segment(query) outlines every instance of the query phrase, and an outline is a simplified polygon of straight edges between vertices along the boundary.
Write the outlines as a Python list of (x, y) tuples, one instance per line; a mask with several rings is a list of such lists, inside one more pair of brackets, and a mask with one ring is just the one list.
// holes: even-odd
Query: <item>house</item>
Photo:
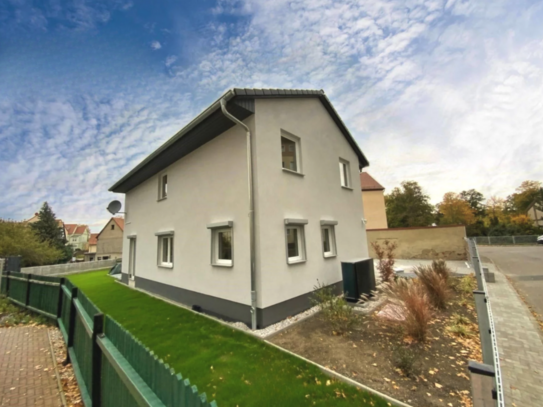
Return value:
[(536, 206), (536, 201), (534, 201), (529, 207), (527, 211), (527, 216), (533, 220), (535, 226), (543, 227), (543, 212), (537, 209)]
[[(37, 222), (39, 219), (39, 213), (36, 212), (32, 217), (27, 220), (23, 221), (24, 223), (29, 224)], [(65, 225), (61, 219), (57, 219), (57, 223), (63, 234), (63, 238), (66, 238), (66, 230)]]
[(320, 90), (231, 89), (110, 188), (113, 192), (125, 194), (125, 231), (122, 281), (143, 290), (165, 297), (227, 320), (242, 321), (254, 328), (267, 326), (311, 307), (310, 297), (318, 282), (325, 283), (338, 292), (342, 290), (341, 261), (368, 257), (363, 209), (360, 203), (359, 171), (369, 163), (324, 92)]
[(97, 240), (98, 233), (91, 233), (88, 243), (88, 251), (85, 255), (85, 261), (92, 261), (96, 260)]
[(65, 224), (66, 235), (67, 245), (72, 247), (74, 251), (79, 250), (86, 251), (88, 247), (88, 241), (90, 237), (90, 230), (87, 225), (79, 224)]
[(380, 184), (367, 172), (360, 172), (360, 179), (364, 212), (366, 219), (366, 227), (368, 230), (375, 229), (384, 229), (388, 228), (385, 205), (384, 192), (385, 188)]
[(123, 236), (125, 223), (123, 218), (116, 217), (112, 217), (97, 236), (96, 239), (96, 253), (95, 251), (96, 260), (118, 259), (122, 258), (123, 246)]

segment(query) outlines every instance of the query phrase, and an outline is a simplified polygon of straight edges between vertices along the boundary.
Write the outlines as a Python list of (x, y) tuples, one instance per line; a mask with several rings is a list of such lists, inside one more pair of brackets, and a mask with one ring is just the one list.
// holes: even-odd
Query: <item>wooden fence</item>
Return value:
[(216, 401), (208, 402), (205, 393), (199, 394), (197, 388), (166, 364), (114, 320), (108, 316), (104, 316), (92, 302), (67, 279), (11, 272), (6, 272), (1, 275), (1, 292), (16, 304), (56, 320), (67, 346), (68, 360), (72, 363), (85, 407), (121, 407), (136, 406), (217, 407)]

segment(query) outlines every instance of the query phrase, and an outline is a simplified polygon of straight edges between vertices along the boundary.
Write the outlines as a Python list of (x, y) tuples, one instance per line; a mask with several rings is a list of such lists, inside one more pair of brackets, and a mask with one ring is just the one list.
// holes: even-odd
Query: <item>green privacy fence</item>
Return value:
[(109, 317), (105, 317), (95, 305), (67, 279), (51, 277), (46, 277), (8, 271), (1, 276), (1, 292), (16, 304), (55, 319), (66, 343), (68, 351), (68, 359), (72, 364), (81, 392), (83, 401), (86, 407), (127, 407), (131, 406), (184, 407), (217, 407), (216, 401), (208, 402), (205, 393), (199, 394), (196, 386), (191, 385), (189, 380), (178, 374), (115, 321)]

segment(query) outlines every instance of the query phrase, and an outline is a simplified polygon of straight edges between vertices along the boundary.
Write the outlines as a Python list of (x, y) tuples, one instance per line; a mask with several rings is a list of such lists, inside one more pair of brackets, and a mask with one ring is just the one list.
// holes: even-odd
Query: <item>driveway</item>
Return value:
[(485, 246), (479, 245), (478, 248), (483, 262), (488, 261), (493, 262), (501, 272), (508, 276), (519, 293), (539, 316), (539, 320), (543, 322), (543, 245), (535, 246)]

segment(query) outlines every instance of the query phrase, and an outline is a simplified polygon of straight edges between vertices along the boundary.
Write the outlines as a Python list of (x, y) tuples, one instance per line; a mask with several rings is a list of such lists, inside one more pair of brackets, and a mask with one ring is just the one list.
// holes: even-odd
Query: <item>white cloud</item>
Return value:
[(151, 48), (154, 50), (158, 50), (162, 48), (162, 46), (160, 42), (155, 40), (156, 41), (151, 42)]
[(177, 56), (173, 55), (171, 55), (167, 57), (165, 61), (165, 66), (168, 67), (172, 66), (177, 60), (178, 59)]

